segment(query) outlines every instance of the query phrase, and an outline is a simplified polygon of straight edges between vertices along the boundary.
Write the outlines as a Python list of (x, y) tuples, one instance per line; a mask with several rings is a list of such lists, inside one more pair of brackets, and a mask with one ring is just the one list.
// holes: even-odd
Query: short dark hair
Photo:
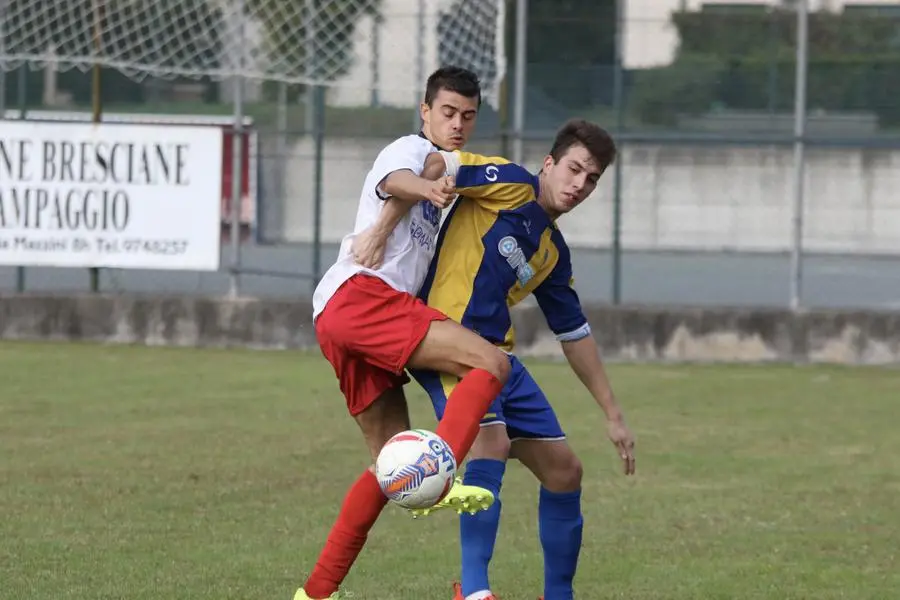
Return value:
[(557, 133), (555, 140), (549, 154), (556, 163), (567, 153), (570, 148), (578, 144), (583, 145), (597, 162), (603, 171), (615, 161), (617, 153), (616, 145), (609, 133), (597, 124), (581, 119), (573, 119), (566, 122)]
[(445, 90), (456, 93), (468, 98), (477, 98), (479, 108), (482, 100), (480, 80), (475, 73), (467, 69), (456, 66), (444, 66), (433, 72), (427, 80), (424, 102), (430, 107), (440, 90)]

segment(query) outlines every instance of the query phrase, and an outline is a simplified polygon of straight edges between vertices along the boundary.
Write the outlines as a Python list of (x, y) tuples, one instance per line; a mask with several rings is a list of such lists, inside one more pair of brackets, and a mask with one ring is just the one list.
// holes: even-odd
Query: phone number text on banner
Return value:
[(220, 207), (222, 172), (222, 129), (215, 127), (27, 122), (0, 121), (0, 264), (27, 266), (98, 267), (191, 270), (217, 270), (220, 262)]

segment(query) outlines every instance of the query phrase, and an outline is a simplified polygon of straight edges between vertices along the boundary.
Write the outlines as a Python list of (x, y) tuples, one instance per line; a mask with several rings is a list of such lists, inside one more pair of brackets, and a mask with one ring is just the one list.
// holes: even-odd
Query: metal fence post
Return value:
[[(4, 58), (0, 64), (0, 119), (6, 119), (6, 96), (7, 92), (6, 63), (5, 59), (6, 51), (6, 35), (5, 31), (7, 0), (0, 0), (0, 57)], [(25, 119), (27, 110), (27, 91), (26, 87), (27, 79), (26, 67), (24, 62), (18, 71), (18, 88), (17, 92), (19, 101), (19, 119)], [(23, 293), (25, 289), (25, 266), (16, 266), (16, 293)]]
[[(18, 84), (17, 94), (18, 98), (19, 116), (20, 121), (27, 118), (28, 105), (27, 84), (27, 65), (23, 62), (19, 67), (17, 76)], [(24, 293), (26, 288), (26, 266), (16, 266), (16, 289), (17, 293)]]
[(618, 150), (614, 168), (613, 193), (613, 223), (611, 256), (612, 260), (612, 302), (615, 306), (621, 303), (622, 271), (621, 265), (622, 209), (622, 179), (623, 143), (621, 137), (625, 127), (623, 55), (623, 34), (625, 7), (625, 0), (616, 0), (615, 46), (613, 88), (613, 101), (616, 118), (616, 133), (619, 138), (617, 142)]
[(808, 0), (799, 0), (797, 4), (797, 32), (794, 131), (794, 193), (792, 211), (792, 234), (790, 304), (791, 310), (798, 310), (802, 304), (802, 263), (805, 162), (806, 107), (808, 64)]
[[(267, 206), (265, 202), (259, 202), (257, 211), (258, 219), (258, 239), (266, 240), (271, 239), (272, 234), (267, 223), (279, 223), (278, 240), (284, 239), (284, 217), (287, 200), (287, 187), (285, 180), (288, 169), (288, 103), (289, 91), (287, 82), (281, 81), (278, 84), (276, 115), (275, 163), (277, 176), (271, 189), (273, 193), (267, 197), (277, 199), (277, 206)], [(270, 217), (269, 210), (274, 214), (274, 218)]]
[(381, 103), (380, 91), (381, 79), (381, 75), (380, 71), (381, 63), (380, 49), (381, 45), (381, 29), (377, 13), (372, 16), (373, 22), (370, 44), (370, 50), (371, 54), (369, 67), (371, 80), (370, 99), (369, 104), (371, 109), (378, 108)]
[[(318, 51), (318, 37), (312, 37), (308, 42), (312, 54), (308, 63), (315, 83), (311, 88), (311, 105), (313, 112), (312, 127), (314, 147), (313, 220), (312, 277), (312, 293), (317, 285), (322, 274), (322, 212), (323, 190), (324, 154), (324, 142), (326, 122), (326, 107), (325, 88), (319, 80), (321, 75)], [(315, 18), (311, 18), (309, 27), (315, 31), (319, 30)], [(316, 10), (316, 0), (307, 0), (310, 9)]]
[(6, 112), (6, 62), (5, 58), (6, 54), (6, 36), (5, 32), (6, 8), (7, 0), (0, 0), (0, 119), (4, 119)]
[(517, 0), (516, 11), (515, 58), (515, 71), (513, 109), (513, 126), (514, 132), (512, 161), (521, 164), (524, 158), (523, 154), (523, 138), (526, 104), (527, 48), (528, 0)]
[(415, 80), (413, 86), (416, 91), (414, 93), (413, 104), (412, 125), (411, 132), (417, 132), (421, 129), (420, 106), (423, 99), (418, 90), (423, 88), (425, 84), (425, 65), (424, 67), (425, 42), (424, 38), (425, 32), (425, 0), (418, 0), (416, 17), (417, 25), (416, 49), (415, 62)]
[(316, 0), (304, 0), (305, 27), (304, 34), (304, 67), (306, 82), (304, 115), (305, 133), (310, 136), (315, 126), (315, 91), (311, 81), (315, 76), (316, 46), (317, 23)]
[(316, 119), (314, 125), (314, 198), (313, 233), (313, 247), (312, 284), (314, 289), (322, 276), (322, 213), (323, 191), (324, 151), (325, 127), (325, 88), (321, 85), (315, 85), (313, 97), (316, 113)]
[(499, 33), (497, 37), (501, 39), (496, 46), (497, 55), (502, 57), (500, 62), (501, 68), (501, 73), (496, 84), (498, 126), (498, 130), (501, 156), (509, 156), (509, 97), (508, 88), (509, 78), (508, 57), (509, 42), (507, 34), (509, 30), (508, 21), (510, 13), (507, 9), (509, 0), (499, 1), (497, 21)]
[[(92, 120), (93, 124), (99, 124), (102, 119), (102, 77), (100, 61), (102, 51), (103, 15), (99, 0), (95, 0), (92, 4), (93, 18), (93, 35), (94, 61), (92, 67)], [(100, 287), (99, 274), (99, 268), (92, 266), (89, 270), (90, 291), (94, 293), (98, 292)]]
[(232, 78), (234, 119), (231, 148), (232, 152), (232, 180), (230, 220), (230, 241), (231, 255), (229, 296), (234, 299), (240, 295), (241, 231), (240, 222), (242, 198), (243, 134), (244, 108), (243, 104), (244, 33), (244, 0), (235, 0), (236, 8), (235, 14), (237, 19), (234, 51), (236, 58), (236, 68)]

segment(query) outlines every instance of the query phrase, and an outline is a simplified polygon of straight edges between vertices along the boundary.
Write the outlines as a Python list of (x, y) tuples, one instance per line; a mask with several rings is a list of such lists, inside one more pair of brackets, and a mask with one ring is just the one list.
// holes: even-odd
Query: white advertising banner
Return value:
[(218, 127), (192, 126), (0, 121), (0, 265), (26, 266), (97, 267), (190, 270), (218, 270), (220, 260), (220, 207), (222, 192), (222, 129)]

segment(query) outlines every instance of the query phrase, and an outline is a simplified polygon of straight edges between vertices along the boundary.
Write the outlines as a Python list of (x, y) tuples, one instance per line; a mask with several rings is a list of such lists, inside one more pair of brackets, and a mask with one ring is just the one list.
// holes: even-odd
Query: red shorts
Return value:
[(377, 277), (359, 274), (350, 278), (337, 290), (315, 322), (315, 331), (322, 353), (331, 364), (339, 380), (350, 414), (354, 416), (364, 411), (385, 391), (402, 385), (409, 381), (403, 370), (411, 355), (425, 337), (432, 321), (447, 320), (447, 316), (407, 293), (399, 292)]

